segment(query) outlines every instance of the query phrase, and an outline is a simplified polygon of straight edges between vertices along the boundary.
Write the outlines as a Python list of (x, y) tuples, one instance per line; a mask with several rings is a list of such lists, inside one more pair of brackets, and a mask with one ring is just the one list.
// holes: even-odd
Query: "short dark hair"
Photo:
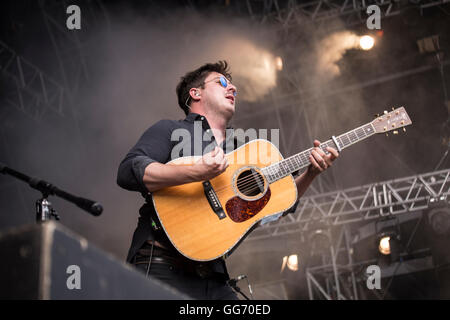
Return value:
[(200, 87), (203, 88), (204, 82), (207, 76), (212, 72), (216, 72), (224, 75), (228, 80), (232, 81), (231, 75), (229, 71), (229, 64), (224, 60), (216, 63), (207, 63), (198, 68), (197, 69), (187, 73), (182, 77), (176, 88), (176, 91), (180, 108), (184, 111), (186, 115), (189, 113), (189, 108), (186, 103), (190, 96), (188, 91), (192, 88)]

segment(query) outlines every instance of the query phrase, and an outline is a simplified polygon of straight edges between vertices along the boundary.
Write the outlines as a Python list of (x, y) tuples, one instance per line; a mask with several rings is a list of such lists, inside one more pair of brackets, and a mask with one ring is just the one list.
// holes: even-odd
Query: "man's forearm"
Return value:
[(148, 165), (145, 169), (145, 172), (143, 177), (143, 181), (147, 189), (151, 192), (170, 186), (179, 185), (192, 182), (197, 181), (197, 173), (193, 165), (172, 165), (153, 162)]
[(317, 175), (318, 174), (313, 173), (308, 169), (307, 168), (302, 174), (295, 178), (295, 182), (297, 186), (298, 194), (298, 198), (302, 197), (314, 179)]

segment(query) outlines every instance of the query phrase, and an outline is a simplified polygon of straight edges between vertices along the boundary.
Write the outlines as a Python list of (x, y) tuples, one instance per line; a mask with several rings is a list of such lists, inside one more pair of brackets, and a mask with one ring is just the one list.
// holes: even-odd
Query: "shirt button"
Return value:
[(199, 119), (204, 120), (204, 117), (203, 116)]

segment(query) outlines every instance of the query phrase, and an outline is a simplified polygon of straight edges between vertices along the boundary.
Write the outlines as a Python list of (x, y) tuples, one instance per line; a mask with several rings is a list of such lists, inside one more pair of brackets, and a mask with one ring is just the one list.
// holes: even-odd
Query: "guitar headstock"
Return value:
[(390, 112), (385, 111), (381, 116), (377, 116), (376, 119), (371, 122), (374, 128), (376, 133), (386, 133), (390, 131), (394, 131), (394, 135), (398, 133), (397, 129), (403, 128), (404, 131), (406, 131), (405, 127), (412, 124), (412, 122), (403, 106), (394, 110)]

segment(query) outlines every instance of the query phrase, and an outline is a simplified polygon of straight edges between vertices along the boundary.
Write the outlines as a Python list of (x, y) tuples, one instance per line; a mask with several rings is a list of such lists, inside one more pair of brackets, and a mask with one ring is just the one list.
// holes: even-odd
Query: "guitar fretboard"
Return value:
[[(270, 183), (274, 182), (285, 177), (290, 174), (310, 165), (309, 157), (313, 148), (311, 148), (306, 150), (275, 163), (262, 169), (262, 172)], [(342, 150), (375, 134), (375, 130), (372, 124), (368, 123), (355, 129), (322, 143), (319, 147), (327, 154), (330, 153), (325, 149), (329, 146), (338, 150)]]

